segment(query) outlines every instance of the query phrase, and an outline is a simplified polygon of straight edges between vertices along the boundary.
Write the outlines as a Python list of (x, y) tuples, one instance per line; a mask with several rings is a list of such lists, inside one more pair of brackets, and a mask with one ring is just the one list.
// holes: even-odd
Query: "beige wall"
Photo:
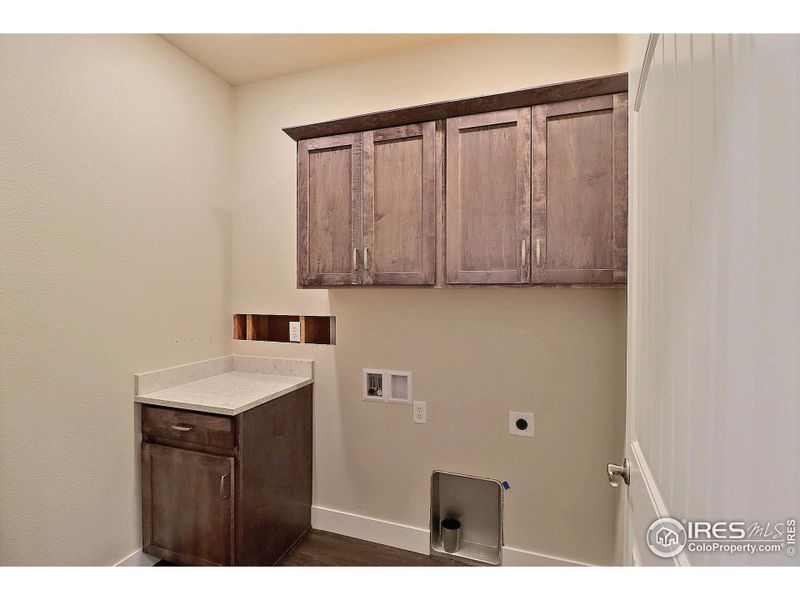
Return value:
[(229, 172), (232, 95), (230, 87), (156, 36), (0, 36), (0, 314), (0, 564), (113, 564), (140, 546), (138, 459), (132, 391), (132, 373), (223, 354), (229, 351), (230, 265), (231, 234)]
[[(234, 352), (316, 358), (315, 505), (427, 528), (430, 472), (435, 468), (478, 474), (510, 481), (505, 508), (506, 545), (582, 561), (607, 564), (613, 561), (618, 493), (605, 482), (605, 462), (621, 454), (624, 425), (625, 290), (576, 289), (357, 290), (305, 291), (295, 290), (295, 145), (280, 127), (439, 100), (497, 92), (620, 71), (616, 36), (483, 36), (465, 38), (240, 87), (235, 90), (233, 269), (233, 311), (337, 315), (337, 346), (309, 347), (233, 342)], [(412, 369), (415, 398), (428, 401), (428, 425), (412, 425), (410, 407), (380, 405), (361, 401), (361, 367)], [(508, 409), (536, 412), (536, 437), (532, 440), (507, 435)]]
[[(430, 471), (436, 467), (508, 479), (512, 487), (506, 496), (506, 544), (521, 548), (600, 564), (612, 561), (616, 493), (604, 483), (604, 463), (620, 453), (624, 409), (625, 291), (617, 290), (524, 289), (299, 291), (295, 289), (295, 147), (280, 127), (374, 110), (505, 90), (619, 71), (615, 37), (504, 36), (472, 37), (231, 89), (160, 39), (152, 36), (0, 37), (0, 196), (2, 200), (0, 276), (0, 564), (111, 564), (139, 546), (138, 452), (131, 385), (133, 372), (219, 355), (230, 351), (316, 358), (315, 504), (426, 528)], [(339, 342), (334, 348), (229, 342), (232, 311), (336, 314)], [(413, 369), (415, 397), (428, 401), (429, 424), (412, 426), (409, 408), (362, 402), (359, 373), (364, 366)], [(536, 412), (536, 439), (512, 438), (505, 433), (508, 409)]]

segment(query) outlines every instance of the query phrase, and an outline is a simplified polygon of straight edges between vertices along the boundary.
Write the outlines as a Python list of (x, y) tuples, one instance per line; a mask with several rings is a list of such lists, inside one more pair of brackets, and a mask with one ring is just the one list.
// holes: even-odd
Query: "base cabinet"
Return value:
[[(198, 566), (231, 565), (265, 566), (275, 564), (310, 527), (312, 482), (312, 389), (310, 385), (232, 417), (212, 416), (197, 412), (150, 406), (142, 407), (142, 464), (143, 552), (177, 564)], [(212, 427), (217, 431), (229, 429), (232, 433), (231, 444), (208, 445), (209, 431)]]

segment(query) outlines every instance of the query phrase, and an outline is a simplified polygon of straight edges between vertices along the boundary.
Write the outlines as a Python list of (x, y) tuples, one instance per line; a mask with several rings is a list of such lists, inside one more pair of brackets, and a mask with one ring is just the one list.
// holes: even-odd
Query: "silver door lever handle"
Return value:
[(617, 465), (613, 463), (608, 463), (607, 468), (607, 472), (609, 484), (613, 487), (619, 487), (620, 483), (620, 478), (626, 485), (630, 485), (630, 465), (629, 460), (625, 458), (622, 465)]

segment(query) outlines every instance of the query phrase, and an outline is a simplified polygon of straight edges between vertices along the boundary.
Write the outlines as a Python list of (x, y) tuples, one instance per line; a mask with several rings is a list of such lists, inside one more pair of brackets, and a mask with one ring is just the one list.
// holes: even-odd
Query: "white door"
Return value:
[(665, 522), (666, 534), (652, 525), (660, 519), (671, 517), (639, 441), (639, 428), (643, 421), (637, 418), (637, 400), (649, 382), (642, 380), (645, 355), (653, 350), (652, 345), (645, 346), (641, 337), (650, 334), (646, 325), (641, 322), (642, 313), (651, 315), (651, 306), (641, 306), (650, 290), (641, 287), (653, 281), (641, 270), (653, 266), (652, 262), (640, 262), (647, 259), (647, 249), (641, 247), (643, 230), (647, 225), (640, 220), (647, 217), (648, 209), (642, 210), (641, 202), (651, 202), (652, 183), (652, 150), (659, 146), (653, 144), (652, 136), (658, 134), (646, 126), (641, 130), (642, 120), (655, 121), (656, 112), (662, 107), (652, 101), (644, 103), (645, 96), (653, 95), (652, 89), (662, 82), (652, 67), (657, 52), (662, 51), (663, 39), (660, 35), (642, 36), (634, 52), (639, 69), (632, 69), (629, 83), (633, 100), (630, 104), (629, 130), (630, 140), (630, 191), (629, 224), (628, 348), (625, 458), (617, 464), (626, 467), (627, 485), (621, 476), (613, 477), (625, 495), (623, 525), (623, 564), (627, 566), (674, 566), (688, 563), (682, 553), (672, 557), (660, 557), (648, 546), (648, 535), (652, 544), (663, 543), (655, 550), (671, 555), (667, 542), (685, 543), (685, 537), (675, 540), (670, 533), (670, 522)]
[[(629, 485), (620, 487), (625, 496), (623, 563), (629, 565), (800, 565), (791, 535), (775, 538), (783, 545), (779, 551), (739, 552), (696, 552), (688, 547), (674, 557), (662, 558), (652, 551), (682, 547), (679, 526), (699, 521), (790, 524), (800, 513), (800, 314), (800, 35), (657, 35), (642, 38), (630, 79), (630, 172), (626, 455), (629, 461)], [(679, 524), (661, 523), (651, 530), (654, 520), (669, 517)], [(609, 457), (621, 466), (623, 457)]]

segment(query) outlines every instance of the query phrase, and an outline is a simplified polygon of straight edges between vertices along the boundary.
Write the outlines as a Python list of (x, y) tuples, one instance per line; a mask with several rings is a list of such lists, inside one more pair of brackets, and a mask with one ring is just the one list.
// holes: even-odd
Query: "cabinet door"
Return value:
[(627, 264), (627, 94), (618, 94), (537, 106), (533, 108), (533, 213), (532, 282), (537, 283), (574, 284), (609, 284), (626, 282)]
[(361, 245), (361, 134), (357, 133), (299, 141), (298, 149), (298, 285), (329, 286), (358, 284), (360, 280), (358, 250)]
[(364, 213), (363, 217), (364, 245), (363, 255), (365, 283), (382, 285), (422, 285), (433, 284), (435, 280), (435, 124), (430, 122), (367, 132), (363, 133), (364, 159)]
[(530, 158), (530, 108), (525, 108), (452, 118), (447, 120), (447, 160), (446, 227), (447, 244), (446, 267), (448, 283), (488, 284), (529, 282), (530, 204), (531, 163)]
[(191, 565), (233, 565), (233, 533), (234, 497), (233, 480), (234, 458), (219, 456), (165, 446), (142, 443), (143, 546), (146, 553), (180, 564)]

